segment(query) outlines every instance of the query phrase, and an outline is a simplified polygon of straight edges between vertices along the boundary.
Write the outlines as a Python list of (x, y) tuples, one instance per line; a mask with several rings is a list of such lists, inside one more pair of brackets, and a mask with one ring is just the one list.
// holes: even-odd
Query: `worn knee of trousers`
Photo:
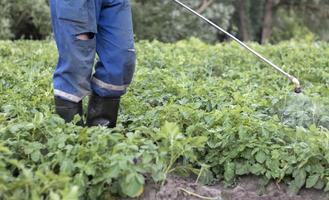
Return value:
[(85, 41), (93, 39), (95, 37), (95, 33), (89, 32), (85, 33), (78, 34), (76, 35), (76, 39)]

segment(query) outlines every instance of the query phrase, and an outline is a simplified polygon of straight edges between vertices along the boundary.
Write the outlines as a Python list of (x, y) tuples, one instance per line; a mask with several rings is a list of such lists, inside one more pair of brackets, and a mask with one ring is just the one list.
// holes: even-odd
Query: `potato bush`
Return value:
[(293, 89), (286, 79), (234, 43), (208, 45), (194, 39), (173, 44), (142, 41), (137, 44), (138, 60), (138, 67), (136, 75), (127, 95), (123, 97), (118, 127), (114, 129), (77, 127), (72, 124), (65, 124), (54, 112), (52, 86), (51, 79), (57, 56), (53, 42), (7, 41), (0, 41), (0, 199), (108, 199), (115, 195), (135, 197), (141, 194), (146, 180), (163, 181), (170, 172), (185, 175), (196, 174), (203, 183), (224, 182), (231, 185), (237, 176), (251, 174), (263, 177), (264, 181), (274, 180), (287, 183), (292, 192), (297, 192), (303, 187), (329, 190), (329, 117), (328, 112), (329, 56), (329, 45), (325, 43), (314, 43), (304, 44), (288, 42), (272, 46), (251, 45), (283, 68), (301, 79), (305, 94), (295, 95)]

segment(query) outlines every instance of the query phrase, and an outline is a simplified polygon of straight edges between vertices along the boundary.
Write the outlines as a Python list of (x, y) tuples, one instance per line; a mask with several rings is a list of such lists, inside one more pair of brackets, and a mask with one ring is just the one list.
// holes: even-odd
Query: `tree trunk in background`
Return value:
[(270, 38), (272, 34), (273, 22), (273, 8), (274, 10), (273, 0), (266, 0), (265, 6), (264, 17), (262, 30), (261, 43), (263, 44), (269, 41)]
[(214, 3), (214, 0), (203, 0), (198, 7), (198, 9), (196, 11), (201, 14), (213, 3)]
[(236, 7), (237, 6), (239, 21), (239, 29), (240, 35), (242, 40), (245, 41), (251, 40), (250, 34), (249, 32), (249, 28), (248, 19), (249, 19), (247, 15), (245, 0), (238, 0), (237, 3)]

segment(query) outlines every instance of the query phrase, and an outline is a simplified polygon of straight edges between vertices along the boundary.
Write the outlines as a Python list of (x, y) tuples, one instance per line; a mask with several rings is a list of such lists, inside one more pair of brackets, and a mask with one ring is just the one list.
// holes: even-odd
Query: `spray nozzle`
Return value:
[(297, 86), (294, 91), (296, 92), (294, 93), (300, 94), (298, 93), (302, 93), (302, 88), (300, 87), (297, 88)]
[(295, 91), (294, 89), (295, 93), (301, 93), (302, 91), (302, 89), (300, 83), (298, 79), (292, 76), (288, 78), (290, 79), (289, 80), (295, 85)]

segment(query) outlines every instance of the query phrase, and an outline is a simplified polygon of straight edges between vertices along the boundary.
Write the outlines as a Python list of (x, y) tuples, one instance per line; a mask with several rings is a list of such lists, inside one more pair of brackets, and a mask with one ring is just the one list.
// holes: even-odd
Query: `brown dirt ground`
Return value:
[[(140, 197), (134, 200), (198, 200), (202, 199), (217, 200), (329, 200), (329, 195), (319, 190), (308, 189), (304, 189), (297, 195), (292, 195), (287, 192), (287, 185), (271, 183), (265, 188), (264, 195), (259, 195), (260, 191), (259, 178), (252, 176), (246, 176), (240, 178), (236, 187), (232, 188), (226, 188), (221, 184), (213, 186), (203, 186), (183, 178), (175, 177), (169, 177), (163, 187), (153, 183), (146, 184), (144, 194)], [(128, 199), (120, 199), (123, 200), (130, 200)]]

